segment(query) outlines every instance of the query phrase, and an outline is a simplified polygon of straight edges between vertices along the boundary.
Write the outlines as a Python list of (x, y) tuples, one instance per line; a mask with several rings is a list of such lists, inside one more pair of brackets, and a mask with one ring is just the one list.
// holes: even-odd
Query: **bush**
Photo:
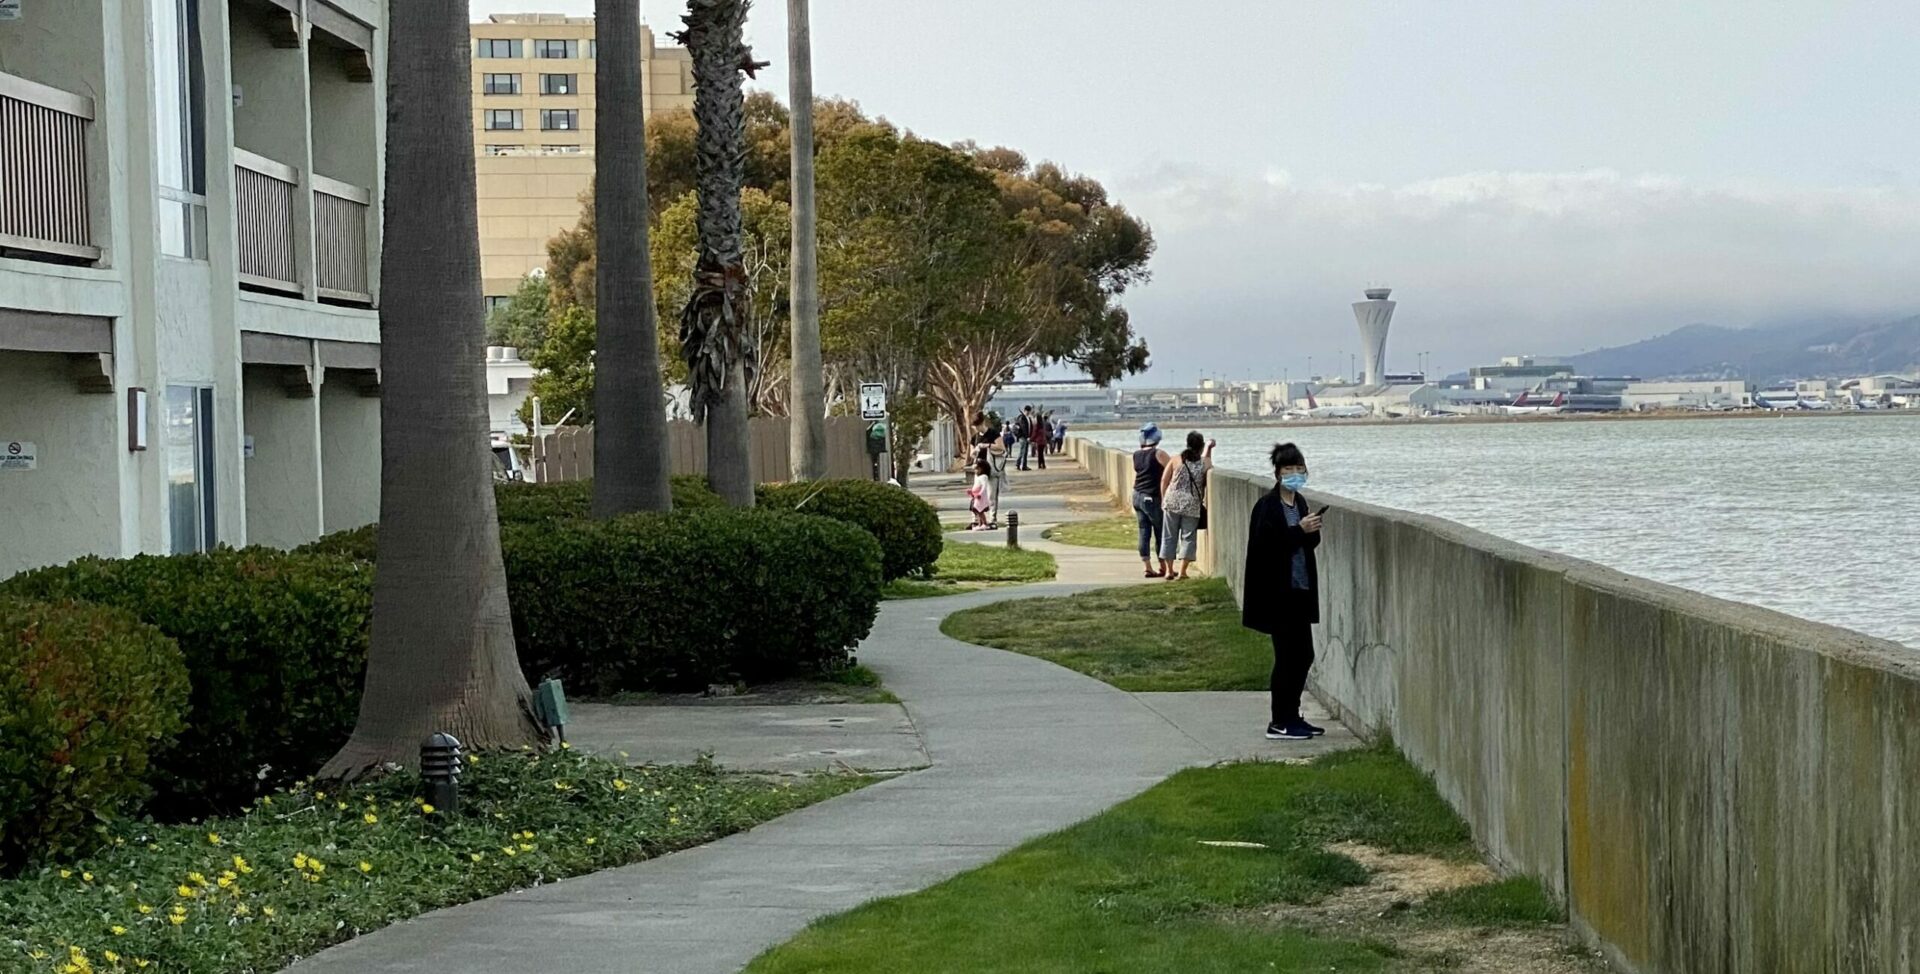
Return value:
[(883, 549), (885, 580), (928, 573), (941, 554), (943, 542), (940, 522), (932, 506), (901, 487), (854, 478), (803, 483), (761, 486), (757, 492), (758, 502), (765, 507), (789, 509), (854, 524), (873, 534)]
[[(496, 486), (496, 501), (500, 523), (534, 523), (590, 517), (593, 481), (589, 479), (549, 484), (505, 483)], [(672, 499), (675, 510), (690, 510), (723, 507), (724, 503), (701, 476), (679, 475), (671, 478)]]
[(73, 599), (120, 607), (174, 639), (185, 659), (191, 687), (187, 727), (175, 745), (155, 757), (156, 813), (166, 817), (199, 815), (238, 806), (257, 793), (314, 771), (348, 737), (356, 717), (366, 657), (372, 586), (372, 566), (336, 557), (255, 548), (173, 556), (143, 556), (122, 560), (89, 558), (12, 577), (0, 586), (0, 593), (43, 599)]
[(376, 556), (377, 525), (370, 524), (360, 527), (332, 533), (294, 549), (294, 553), (323, 555), (346, 558), (372, 563)]
[(47, 603), (0, 598), (0, 874), (37, 860), (73, 857), (91, 843), (94, 823), (132, 809), (146, 794), (149, 755), (166, 746), (181, 727), (188, 691), (185, 665), (174, 641), (123, 611), (75, 602)]
[(720, 509), (503, 528), (503, 547), (518, 645), (530, 680), (556, 674), (588, 695), (626, 691), (694, 689), (721, 682), (763, 682), (842, 666), (876, 617), (881, 585), (881, 548), (867, 532), (826, 519), (779, 512)]

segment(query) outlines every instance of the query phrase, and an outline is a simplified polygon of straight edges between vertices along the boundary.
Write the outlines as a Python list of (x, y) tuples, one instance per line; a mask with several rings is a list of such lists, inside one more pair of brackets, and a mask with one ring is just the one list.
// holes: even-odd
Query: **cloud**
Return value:
[(1127, 299), (1135, 320), (1155, 349), (1156, 362), (1179, 376), (1235, 364), (1229, 374), (1304, 370), (1306, 355), (1332, 356), (1358, 349), (1347, 305), (1367, 283), (1392, 284), (1400, 301), (1389, 358), (1392, 367), (1412, 367), (1415, 351), (1431, 351), (1435, 366), (1451, 369), (1512, 353), (1562, 353), (1631, 341), (1695, 321), (1734, 325), (1794, 317), (1896, 317), (1920, 303), (1909, 289), (1920, 260), (1920, 191), (1895, 187), (1811, 189), (1745, 182), (1701, 183), (1659, 174), (1627, 175), (1607, 169), (1567, 172), (1473, 172), (1399, 184), (1306, 184), (1280, 168), (1243, 176), (1195, 167), (1166, 166), (1109, 181), (1117, 197), (1153, 224), (1159, 244), (1153, 284)]

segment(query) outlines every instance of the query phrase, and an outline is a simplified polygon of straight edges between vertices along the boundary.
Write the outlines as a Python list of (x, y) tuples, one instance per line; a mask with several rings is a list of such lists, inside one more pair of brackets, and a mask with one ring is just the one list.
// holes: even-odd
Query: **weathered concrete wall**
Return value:
[[(1538, 875), (1566, 902), (1576, 928), (1628, 970), (1696, 974), (1755, 972), (1906, 972), (1920, 965), (1920, 747), (1920, 652), (1844, 630), (1665, 586), (1507, 542), (1443, 520), (1315, 494), (1314, 501), (1333, 504), (1319, 556), (1324, 596), (1315, 691), (1361, 730), (1388, 733), (1465, 817), (1490, 855), (1508, 869)], [(1213, 476), (1211, 568), (1239, 585), (1248, 510), (1271, 480), (1234, 473)], [(1072, 452), (1113, 488), (1111, 452), (1077, 440)]]

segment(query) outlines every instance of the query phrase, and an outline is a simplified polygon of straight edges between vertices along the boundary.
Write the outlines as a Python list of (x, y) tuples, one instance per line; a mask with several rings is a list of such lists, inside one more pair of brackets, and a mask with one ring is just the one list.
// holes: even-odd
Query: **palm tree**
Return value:
[(389, 137), (386, 158), (382, 302), (381, 503), (369, 657), (358, 721), (351, 738), (320, 772), (327, 778), (353, 778), (388, 762), (417, 766), (420, 743), (430, 734), (445, 731), (476, 748), (516, 747), (538, 740), (527, 684), (517, 662), (496, 520), (487, 432), (483, 322), (470, 110), (467, 3), (394, 3), (390, 14)]
[(795, 481), (825, 477), (825, 394), (820, 338), (817, 265), (810, 31), (808, 0), (788, 0), (790, 73), (792, 241), (791, 248), (791, 346), (792, 378), (789, 404), (791, 475)]
[(759, 67), (742, 38), (749, 0), (689, 0), (684, 30), (675, 37), (690, 51), (695, 92), (698, 255), (689, 301), (682, 312), (680, 326), (694, 418), (707, 429), (709, 485), (730, 505), (749, 508), (754, 502), (746, 396), (748, 376), (758, 368), (751, 333), (751, 310), (741, 249), (741, 198), (745, 162), (743, 74), (750, 75)]
[(595, 399), (596, 473), (592, 510), (599, 518), (637, 511), (663, 511), (671, 508), (666, 424), (649, 251), (645, 132), (642, 98), (638, 0), (596, 0), (597, 69), (596, 187), (593, 202), (597, 226)]

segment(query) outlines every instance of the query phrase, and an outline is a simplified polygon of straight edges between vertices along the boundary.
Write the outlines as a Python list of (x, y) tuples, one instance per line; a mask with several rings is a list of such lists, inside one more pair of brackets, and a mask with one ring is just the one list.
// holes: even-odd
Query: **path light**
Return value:
[(425, 788), (424, 800), (435, 809), (448, 815), (457, 814), (459, 793), (458, 780), (462, 770), (463, 747), (456, 737), (445, 733), (436, 733), (423, 744), (421, 750), (421, 773)]
[(1019, 549), (1019, 515), (1017, 511), (1008, 513), (1007, 522), (1007, 548), (1014, 549)]
[(547, 679), (536, 687), (533, 704), (535, 713), (542, 726), (553, 731), (557, 743), (566, 743), (564, 727), (568, 722), (569, 715), (567, 703), (561, 683), (556, 679)]

